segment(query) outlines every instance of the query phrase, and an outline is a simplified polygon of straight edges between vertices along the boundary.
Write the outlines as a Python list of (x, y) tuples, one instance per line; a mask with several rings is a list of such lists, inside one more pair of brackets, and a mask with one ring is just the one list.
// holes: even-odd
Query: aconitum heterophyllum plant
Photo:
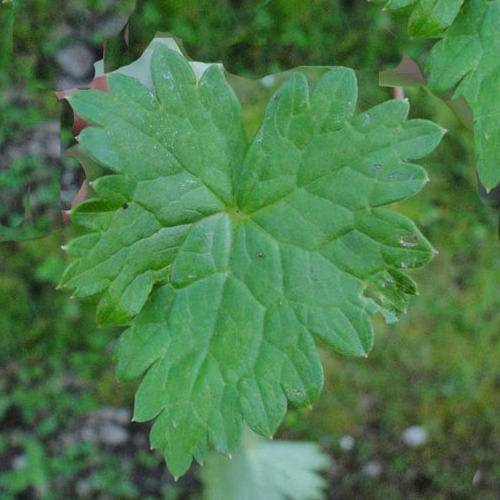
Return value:
[(120, 380), (143, 378), (136, 395), (134, 419), (140, 421), (155, 419), (151, 434), (152, 446), (163, 449), (170, 471), (178, 476), (186, 471), (194, 457), (201, 462), (211, 446), (228, 455), (237, 444), (244, 423), (261, 435), (272, 436), (285, 416), (288, 400), (297, 407), (309, 406), (318, 398), (324, 380), (314, 338), (344, 355), (365, 356), (372, 347), (373, 333), (370, 315), (379, 311), (391, 320), (404, 310), (416, 287), (406, 270), (424, 265), (434, 251), (411, 220), (384, 206), (416, 194), (428, 180), (425, 170), (411, 162), (432, 152), (444, 134), (441, 128), (426, 120), (407, 120), (408, 101), (392, 100), (356, 115), (357, 85), (353, 71), (339, 66), (328, 70), (311, 89), (301, 72), (293, 72), (270, 100), (256, 136), (249, 141), (244, 130), (240, 104), (218, 65), (210, 66), (198, 80), (184, 56), (159, 44), (150, 60), (154, 93), (133, 78), (117, 74), (108, 76), (109, 93), (93, 90), (78, 91), (68, 98), (75, 111), (94, 126), (84, 129), (79, 138), (80, 146), (108, 172), (91, 182), (94, 197), (74, 208), (72, 218), (81, 234), (67, 245), (72, 260), (61, 282), (78, 297), (100, 296), (96, 315), (101, 325), (127, 325), (117, 348), (117, 369)]

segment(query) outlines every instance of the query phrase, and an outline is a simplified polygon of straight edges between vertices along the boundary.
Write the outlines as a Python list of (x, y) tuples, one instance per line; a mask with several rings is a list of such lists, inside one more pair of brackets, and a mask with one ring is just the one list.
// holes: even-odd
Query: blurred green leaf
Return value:
[(330, 457), (321, 451), (320, 447), (315, 444), (287, 441), (269, 441), (259, 437), (249, 431), (245, 431), (243, 440), (237, 452), (230, 459), (214, 454), (209, 455), (201, 473), (204, 486), (204, 499), (209, 500), (252, 500), (256, 499), (277, 500), (315, 500), (323, 498), (323, 491), (328, 485), (319, 473), (328, 469), (332, 464)]
[[(453, 95), (454, 99), (463, 96), (472, 110), (474, 117), (474, 135), (476, 146), (478, 174), (481, 182), (488, 192), (500, 183), (500, 122), (498, 118), (500, 111), (500, 38), (499, 34), (500, 18), (500, 0), (470, 0), (465, 3), (461, 0), (420, 0), (411, 3), (413, 7), (409, 23), (409, 32), (412, 36), (425, 38), (438, 36), (442, 38), (431, 50), (427, 65), (429, 87), (434, 93)], [(382, 74), (382, 80), (397, 83), (392, 72)], [(401, 7), (400, 3), (390, 2), (386, 6), (396, 10)], [(457, 106), (458, 111), (462, 113), (462, 106)]]
[(464, 7), (462, 11), (441, 41), (435, 45), (430, 55), (428, 63), (430, 88), (437, 93), (443, 93), (451, 90), (457, 85), (454, 96), (464, 96), (474, 112), (474, 133), (478, 162), (477, 167), (481, 181), (488, 190), (494, 188), (500, 181), (500, 121), (498, 117), (500, 113), (500, 37), (499, 33), (500, 19), (500, 1), (471, 0)]

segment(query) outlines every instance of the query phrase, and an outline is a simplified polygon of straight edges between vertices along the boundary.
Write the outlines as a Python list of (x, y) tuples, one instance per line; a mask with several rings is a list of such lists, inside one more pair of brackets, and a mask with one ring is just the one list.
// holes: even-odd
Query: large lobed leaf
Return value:
[(444, 94), (454, 90), (454, 98), (463, 95), (472, 109), (474, 116), (474, 131), (477, 156), (477, 166), (480, 179), (487, 190), (494, 188), (500, 181), (500, 0), (393, 0), (388, 2), (382, 1), (391, 9), (413, 6), (409, 21), (409, 34), (416, 37), (441, 37), (430, 53), (427, 69), (430, 89), (439, 94)]
[(324, 382), (314, 338), (345, 355), (365, 356), (374, 342), (370, 314), (381, 311), (390, 321), (406, 308), (408, 297), (416, 290), (405, 270), (425, 265), (434, 250), (409, 219), (383, 207), (417, 193), (428, 180), (424, 169), (410, 162), (434, 150), (444, 131), (425, 120), (407, 120), (408, 102), (392, 100), (356, 116), (357, 84), (352, 70), (336, 67), (324, 74), (311, 92), (303, 74), (294, 72), (270, 100), (257, 136), (248, 145), (239, 103), (218, 65), (209, 67), (198, 80), (184, 56), (159, 44), (150, 59), (154, 94), (133, 78), (117, 74), (108, 76), (109, 94), (95, 90), (79, 91), (68, 97), (75, 111), (94, 126), (81, 132), (79, 145), (109, 172), (91, 182), (95, 197), (79, 205), (71, 214), (84, 233), (69, 243), (68, 252), (74, 258), (61, 281), (79, 297), (99, 295), (98, 322), (104, 325), (131, 325), (121, 337), (117, 351), (118, 378), (128, 380), (145, 375), (136, 395), (134, 419), (140, 421), (155, 419), (151, 434), (152, 446), (164, 449), (169, 469), (177, 476), (185, 472), (194, 457), (201, 461), (211, 445), (226, 454), (236, 447), (244, 420), (257, 433), (272, 437), (286, 413), (287, 400), (297, 406), (310, 406), (317, 398)]

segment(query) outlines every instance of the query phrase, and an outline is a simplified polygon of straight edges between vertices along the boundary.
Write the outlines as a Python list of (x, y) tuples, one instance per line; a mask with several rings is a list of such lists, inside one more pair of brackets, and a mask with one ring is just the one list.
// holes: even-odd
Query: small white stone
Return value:
[(17, 455), (12, 461), (12, 469), (17, 470), (26, 468), (28, 464), (28, 461), (26, 455)]
[(426, 429), (420, 426), (412, 426), (406, 429), (405, 429), (402, 435), (402, 439), (405, 444), (411, 447), (418, 447), (426, 444), (428, 440), (428, 433)]
[(81, 430), (80, 434), (82, 440), (86, 442), (94, 442), (97, 440), (97, 436), (96, 432), (93, 428), (86, 426)]
[(91, 73), (94, 61), (94, 54), (85, 44), (76, 44), (75, 45), (63, 48), (63, 49), (55, 53), (54, 57), (65, 73), (71, 77), (79, 80), (83, 79)]
[(355, 442), (354, 438), (353, 437), (349, 435), (345, 435), (340, 438), (339, 442), (341, 449), (345, 451), (349, 451), (353, 449)]
[(366, 475), (370, 477), (377, 477), (381, 474), (382, 470), (382, 465), (377, 461), (370, 461), (363, 467), (362, 472)]
[(93, 490), (93, 489), (92, 485), (88, 479), (82, 479), (78, 480), (75, 486), (75, 490), (76, 492), (79, 497), (86, 497), (90, 496)]
[(131, 414), (129, 408), (124, 408), (114, 407), (108, 406), (110, 407), (104, 407), (94, 413), (92, 416), (98, 420), (106, 420), (118, 423), (118, 424), (126, 426), (130, 422), (131, 418)]
[(120, 426), (111, 422), (106, 422), (99, 430), (99, 440), (103, 443), (112, 446), (118, 446), (123, 444), (127, 441), (129, 436), (127, 430)]

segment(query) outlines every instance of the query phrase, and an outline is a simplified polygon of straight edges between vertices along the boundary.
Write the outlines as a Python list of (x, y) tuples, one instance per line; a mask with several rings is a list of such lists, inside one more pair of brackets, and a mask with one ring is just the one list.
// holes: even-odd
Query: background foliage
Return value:
[[(500, 262), (495, 215), (478, 201), (471, 137), (445, 105), (416, 89), (409, 91), (413, 117), (428, 118), (450, 129), (437, 152), (425, 160), (432, 181), (421, 194), (398, 208), (415, 220), (440, 253), (426, 269), (415, 274), (421, 293), (400, 323), (388, 327), (378, 321), (376, 347), (366, 361), (342, 359), (323, 351), (327, 384), (318, 405), (311, 411), (291, 411), (280, 433), (281, 437), (319, 441), (336, 461), (327, 475), (330, 499), (495, 498), (500, 482), (498, 412), (500, 408), (498, 361), (500, 350)], [(144, 429), (126, 423), (133, 387), (116, 383), (110, 361), (117, 334), (114, 330), (96, 330), (92, 304), (79, 305), (54, 289), (65, 261), (59, 247), (66, 238), (62, 230), (42, 239), (0, 245), (1, 338), (0, 343), (0, 490), (2, 498), (194, 498), (201, 491), (195, 472), (174, 486), (159, 458), (149, 452)], [(198, 60), (222, 60), (231, 71), (246, 76), (258, 76), (305, 64), (340, 64), (356, 68), (360, 83), (360, 108), (366, 108), (389, 97), (389, 90), (377, 87), (378, 71), (396, 64), (405, 49), (412, 55), (427, 48), (426, 42), (410, 43), (406, 34), (406, 20), (363, 1), (318, 0), (310, 2), (292, 0), (183, 2), (172, 0), (145, 0), (130, 24), (131, 51), (116, 58), (131, 58), (140, 53), (158, 28), (182, 38), (190, 56)], [(50, 88), (62, 80), (55, 54), (70, 39), (82, 40), (98, 59), (100, 38), (81, 26), (77, 12), (106, 12), (106, 2), (30, 0), (28, 9), (19, 10), (16, 22), (16, 53), (31, 88)], [(58, 112), (55, 101), (47, 98), (39, 110), (27, 103), (28, 114), (19, 112), (19, 102), (2, 92), (2, 125), (0, 147), (0, 174), (6, 171), (4, 150), (13, 140), (13, 131), (23, 135), (35, 130), (49, 113)], [(248, 96), (248, 105), (255, 104), (247, 116), (250, 126), (260, 120), (262, 96)], [(427, 434), (426, 443), (411, 447), (407, 430), (415, 425)]]

